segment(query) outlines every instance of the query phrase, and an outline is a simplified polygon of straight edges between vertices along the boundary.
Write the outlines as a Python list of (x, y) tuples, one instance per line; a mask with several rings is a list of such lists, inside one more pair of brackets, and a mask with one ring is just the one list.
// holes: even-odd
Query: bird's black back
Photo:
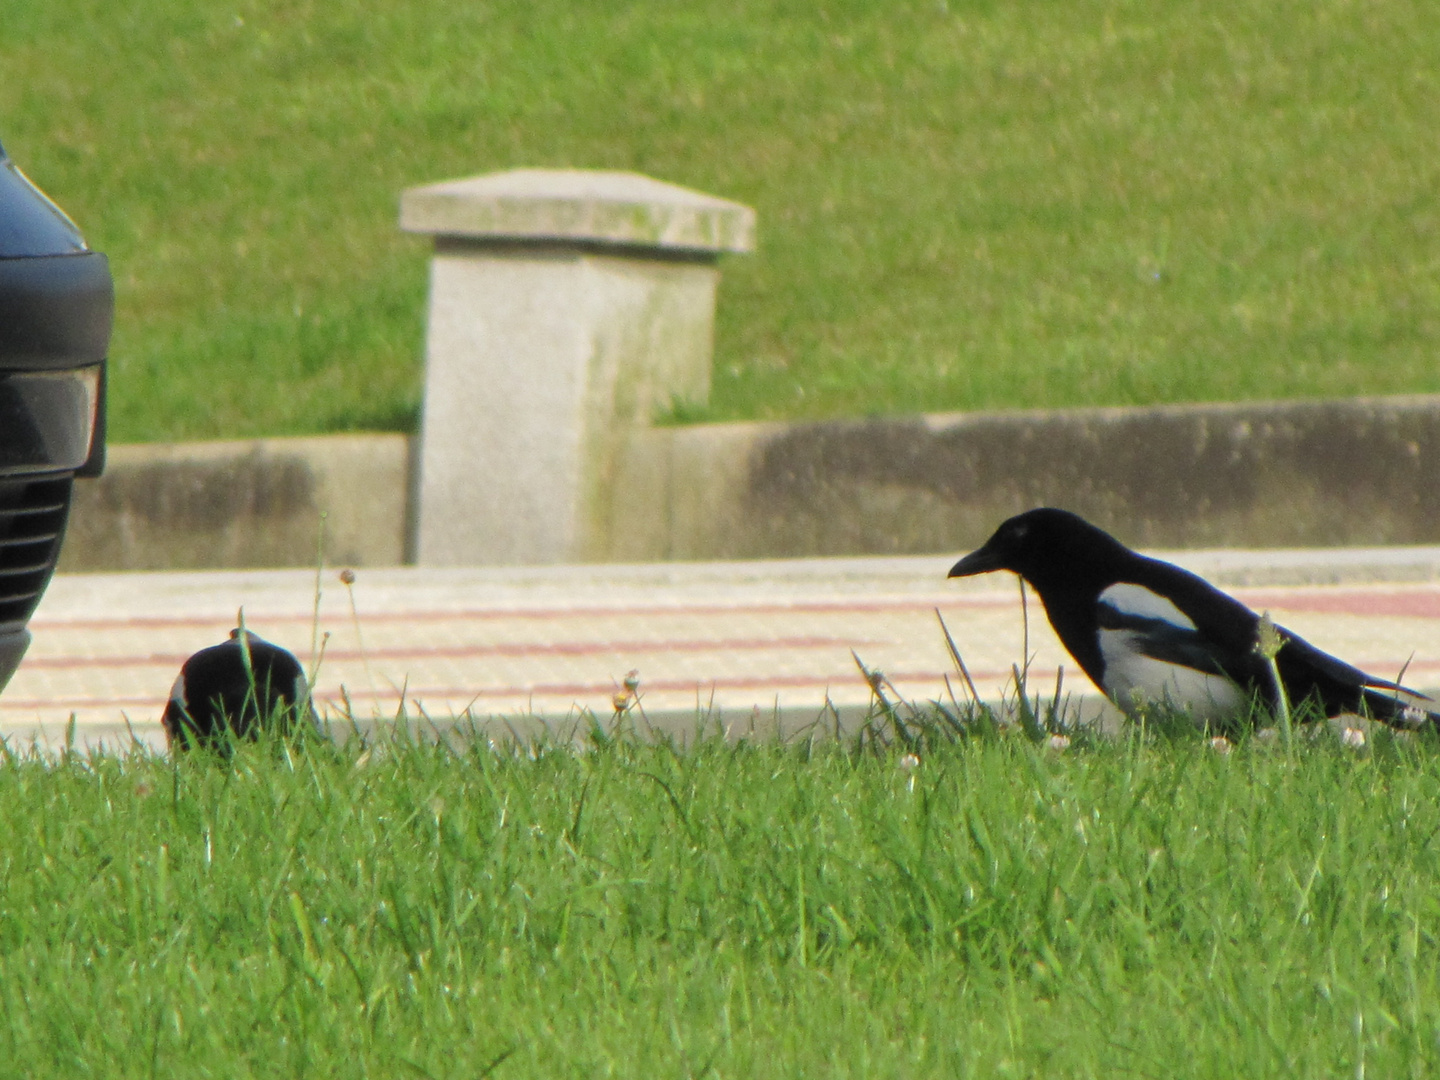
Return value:
[(1103, 685), (1104, 662), (1099, 651), (1098, 634), (1108, 609), (1100, 603), (1100, 594), (1116, 584), (1134, 584), (1174, 601), (1195, 626), (1195, 633), (1176, 633), (1167, 638), (1154, 632), (1150, 636), (1156, 658), (1226, 676), (1248, 691), (1265, 690), (1264, 663), (1254, 650), (1259, 617), (1246, 606), (1183, 568), (1130, 551), (1117, 544), (1119, 550), (1107, 553), (1102, 571), (1073, 575), (1041, 574), (1042, 582), (1031, 581), (1061, 642), (1097, 685)]
[(182, 667), (177, 686), (180, 700), (174, 694), (161, 717), (172, 744), (184, 745), (188, 741), (218, 745), (228, 732), (241, 739), (254, 739), (264, 725), (277, 720), (286, 734), (310, 711), (303, 669), (293, 653), (247, 632), (249, 644), (248, 670), (240, 636), (193, 654)]

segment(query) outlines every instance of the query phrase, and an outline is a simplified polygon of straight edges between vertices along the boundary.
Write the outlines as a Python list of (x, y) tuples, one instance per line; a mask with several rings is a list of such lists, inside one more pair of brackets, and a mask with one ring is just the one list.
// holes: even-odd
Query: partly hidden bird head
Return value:
[(315, 723), (314, 710), (303, 668), (291, 652), (262, 638), (240, 624), (222, 643), (199, 651), (186, 660), (174, 684), (162, 720), (171, 746), (182, 749), (197, 742), (224, 751), (230, 739), (257, 739), (263, 728), (288, 737)]

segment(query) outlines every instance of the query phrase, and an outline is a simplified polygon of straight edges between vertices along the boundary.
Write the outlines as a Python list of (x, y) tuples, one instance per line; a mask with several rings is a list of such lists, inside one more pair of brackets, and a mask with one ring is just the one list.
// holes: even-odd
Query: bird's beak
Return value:
[(951, 578), (972, 576), (999, 570), (1006, 569), (997, 555), (987, 547), (982, 547), (964, 557), (952, 567), (947, 576)]

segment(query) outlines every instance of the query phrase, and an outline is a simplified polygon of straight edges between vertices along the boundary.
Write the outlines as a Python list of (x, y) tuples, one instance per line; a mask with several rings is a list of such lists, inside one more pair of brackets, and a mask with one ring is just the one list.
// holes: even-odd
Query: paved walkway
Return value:
[[(1007, 574), (959, 582), (944, 579), (952, 558), (941, 556), (745, 563), (442, 570), (406, 568), (361, 571), (348, 589), (333, 568), (321, 574), (318, 603), (313, 569), (57, 576), (32, 624), (35, 643), (0, 701), (0, 732), (15, 742), (61, 742), (73, 715), (78, 741), (164, 745), (158, 718), (179, 665), (192, 651), (224, 639), (242, 606), (250, 629), (295, 651), (308, 666), (322, 647), (316, 701), (329, 716), (372, 721), (406, 713), (444, 723), (456, 716), (520, 728), (573, 721), (584, 709), (606, 719), (629, 671), (637, 671), (643, 707), (658, 726), (692, 730), (697, 708), (711, 710), (731, 730), (795, 729), (816, 721), (829, 700), (851, 722), (871, 696), (850, 652), (884, 673), (905, 698), (920, 701), (962, 694), (937, 618), (943, 616), (983, 696), (999, 699), (1024, 653), (1018, 586)], [(1405, 681), (1420, 688), (1440, 686), (1440, 548), (1332, 552), (1188, 553), (1179, 559), (1313, 642), (1381, 676), (1394, 676), (1409, 662)], [(1063, 664), (1065, 691), (1093, 695), (1093, 689), (1065, 655), (1032, 597), (1029, 625), (1032, 687), (1051, 692)]]

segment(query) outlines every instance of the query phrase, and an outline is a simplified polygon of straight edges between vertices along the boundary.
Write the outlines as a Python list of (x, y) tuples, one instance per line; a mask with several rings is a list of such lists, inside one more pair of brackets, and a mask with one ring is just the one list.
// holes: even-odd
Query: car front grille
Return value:
[(0, 479), (0, 633), (21, 626), (28, 620), (39, 602), (58, 559), (69, 507), (72, 476), (66, 473)]

